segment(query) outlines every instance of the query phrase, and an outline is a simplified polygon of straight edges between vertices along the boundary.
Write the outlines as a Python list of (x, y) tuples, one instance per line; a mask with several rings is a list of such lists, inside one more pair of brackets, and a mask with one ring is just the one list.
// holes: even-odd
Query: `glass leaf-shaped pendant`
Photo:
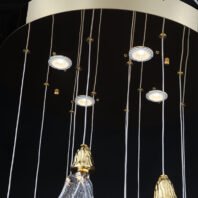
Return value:
[(79, 150), (76, 152), (73, 163), (71, 168), (73, 173), (66, 178), (66, 181), (61, 193), (58, 198), (93, 198), (93, 187), (91, 181), (89, 177), (89, 173), (93, 168), (93, 163), (92, 158), (91, 151), (87, 145), (83, 144), (82, 144)]
[(68, 177), (67, 178), (65, 184), (61, 193), (59, 197), (60, 198), (93, 198), (93, 188), (90, 178), (89, 180), (89, 175), (86, 173), (82, 173), (78, 172), (74, 174), (73, 174)]

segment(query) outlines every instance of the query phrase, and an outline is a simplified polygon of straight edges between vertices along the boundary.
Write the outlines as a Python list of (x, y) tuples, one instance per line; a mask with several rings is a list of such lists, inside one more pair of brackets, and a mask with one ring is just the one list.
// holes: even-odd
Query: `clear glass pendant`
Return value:
[(91, 152), (88, 146), (84, 144), (82, 144), (80, 148), (76, 153), (74, 159), (74, 161), (72, 167), (74, 173), (73, 173), (69, 176), (66, 179), (66, 181), (61, 193), (58, 198), (92, 198), (94, 197), (93, 192), (93, 186), (91, 181), (89, 177), (89, 173), (93, 168), (93, 164), (92, 159)]
[(74, 174), (72, 174), (68, 177), (67, 178), (65, 184), (61, 193), (59, 197), (60, 198), (93, 198), (93, 188), (91, 180), (89, 178), (89, 174), (85, 173), (82, 173), (78, 172)]

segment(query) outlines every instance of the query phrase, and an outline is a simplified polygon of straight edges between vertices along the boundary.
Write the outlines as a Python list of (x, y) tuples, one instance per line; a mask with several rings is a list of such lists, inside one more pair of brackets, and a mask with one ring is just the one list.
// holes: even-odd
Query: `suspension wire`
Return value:
[[(102, 16), (102, 12), (103, 12), (101, 8), (100, 13), (99, 26), (98, 31), (98, 35), (97, 48), (96, 63), (95, 75), (93, 89), (93, 98), (95, 101), (96, 87), (97, 82), (98, 70), (99, 60), (100, 44), (100, 40), (101, 30)], [(92, 106), (92, 111), (91, 126), (90, 144), (90, 150), (92, 147), (93, 138), (94, 124), (94, 117), (95, 109), (95, 105)]]
[(23, 95), (24, 82), (26, 70), (27, 60), (27, 56), (29, 52), (28, 47), (29, 47), (30, 33), (31, 29), (31, 25), (29, 22), (28, 27), (27, 38), (26, 42), (26, 46), (24, 52), (25, 52), (24, 59), (23, 69), (21, 83), (20, 93), (19, 100), (17, 116), (16, 122), (15, 133), (13, 149), (12, 156), (11, 164), (10, 168), (9, 179), (7, 193), (7, 198), (11, 197), (10, 196), (11, 185), (12, 181), (13, 169), (15, 157), (16, 149), (17, 140), (18, 136), (18, 131), (20, 118), (21, 112), (22, 99)]
[[(164, 176), (165, 172), (165, 144), (164, 146), (165, 138), (165, 126), (164, 128), (165, 122), (165, 111), (164, 113), (165, 106), (165, 102), (163, 99), (162, 104), (162, 173)], [(165, 89), (165, 82), (164, 61), (164, 36), (165, 22), (165, 18), (163, 18), (162, 27), (161, 45), (161, 53), (162, 69), (162, 90), (164, 93)]]
[[(125, 150), (124, 167), (124, 198), (127, 198), (127, 176), (128, 170), (127, 172), (128, 166), (128, 138), (129, 120), (129, 108), (130, 94), (131, 78), (132, 64), (130, 59), (129, 58), (128, 65), (128, 79), (127, 88), (126, 105), (125, 122)], [(135, 28), (136, 18), (136, 12), (133, 12), (132, 17), (131, 29), (130, 38), (130, 48), (133, 47), (134, 39)]]
[[(142, 86), (143, 72), (143, 68), (144, 64), (145, 63), (141, 62), (140, 78), (139, 87), (139, 101), (138, 118), (138, 160), (137, 169), (138, 167), (137, 174), (137, 198), (140, 198), (140, 164), (141, 148), (141, 120), (142, 104), (142, 90), (143, 92)], [(143, 41), (142, 46), (146, 45), (145, 44), (146, 35), (147, 25), (147, 21), (148, 17), (146, 13), (145, 15), (145, 19), (144, 30)]]
[(70, 116), (70, 120), (69, 135), (68, 140), (67, 157), (66, 173), (66, 177), (68, 176), (69, 172), (69, 167), (70, 161), (69, 163), (70, 157), (70, 149), (71, 145), (72, 129), (74, 117), (73, 116), (74, 111), (74, 107), (76, 92), (77, 84), (79, 80), (79, 74), (78, 76), (79, 71), (79, 67), (80, 55), (81, 52), (80, 51), (81, 49), (80, 48), (82, 41), (81, 37), (82, 31), (82, 26), (83, 14), (81, 10), (81, 21), (79, 35), (78, 45), (77, 60), (77, 66), (76, 70), (75, 79), (73, 90), (73, 94), (71, 104)]
[[(45, 118), (46, 103), (47, 97), (48, 88), (49, 78), (50, 68), (49, 64), (48, 64), (46, 76), (45, 87), (44, 91), (43, 106), (42, 114), (41, 125), (40, 133), (39, 144), (38, 152), (37, 167), (35, 180), (34, 197), (35, 198), (37, 197), (37, 193), (38, 179), (39, 171), (40, 167), (41, 151), (42, 145), (43, 133)], [(54, 21), (55, 23), (54, 15), (52, 15), (51, 33), (50, 44), (49, 57), (51, 57), (52, 53), (53, 44), (54, 32)]]
[(71, 103), (70, 118), (69, 132), (68, 141), (67, 153), (67, 157), (66, 172), (66, 177), (68, 176), (69, 172), (69, 167), (70, 161), (69, 163), (70, 157), (70, 153), (71, 141), (72, 129), (73, 121), (74, 105), (75, 95), (77, 80), (76, 75), (75, 78), (73, 91), (73, 95)]
[[(82, 10), (81, 13), (81, 21), (79, 35), (79, 42), (78, 46), (77, 61), (76, 76), (76, 80), (75, 97), (79, 96), (78, 95), (79, 89), (79, 83), (80, 71), (80, 67), (82, 51), (83, 38), (84, 28), (85, 11), (86, 10)], [(77, 105), (78, 104), (74, 103), (74, 107), (73, 120), (72, 143), (71, 154), (71, 158), (70, 165), (72, 165), (74, 154), (75, 139), (76, 127), (76, 121), (77, 109)]]
[(185, 183), (184, 179), (185, 181), (184, 174), (184, 163), (183, 146), (183, 121), (182, 106), (183, 106), (182, 99), (182, 66), (183, 62), (184, 50), (185, 37), (186, 29), (184, 25), (183, 29), (182, 40), (182, 48), (180, 62), (179, 71), (178, 75), (179, 73), (179, 95), (180, 101), (179, 105), (180, 115), (180, 125), (181, 141), (181, 158), (182, 174), (182, 197), (185, 198)]
[[(89, 88), (90, 74), (91, 60), (91, 56), (92, 44), (92, 40), (93, 26), (94, 22), (95, 10), (92, 10), (92, 17), (91, 21), (90, 32), (88, 40), (89, 49), (88, 56), (88, 68), (87, 77), (86, 92), (86, 97), (87, 99)], [(85, 107), (84, 120), (84, 127), (83, 140), (83, 144), (85, 144), (86, 137), (87, 123), (87, 106)]]
[(183, 125), (183, 146), (182, 144), (183, 148), (183, 159), (184, 175), (184, 182), (185, 198), (187, 197), (187, 191), (186, 187), (187, 189), (186, 182), (186, 165), (185, 148), (185, 101), (186, 85), (187, 70), (188, 66), (189, 53), (190, 45), (190, 29), (188, 29), (187, 47), (187, 52), (185, 64), (184, 78), (183, 89), (182, 104), (183, 102), (182, 109)]

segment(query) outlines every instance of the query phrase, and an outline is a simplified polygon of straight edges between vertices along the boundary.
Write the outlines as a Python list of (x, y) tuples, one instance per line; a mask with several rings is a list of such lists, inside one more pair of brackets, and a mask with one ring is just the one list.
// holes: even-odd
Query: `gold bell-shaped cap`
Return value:
[(87, 173), (91, 170), (94, 169), (92, 157), (91, 151), (89, 147), (85, 144), (82, 144), (80, 147), (80, 149), (78, 149), (75, 155), (72, 167), (72, 169), (78, 172)]
[(155, 187), (154, 198), (177, 198), (173, 185), (169, 179), (167, 175), (161, 175), (159, 178)]

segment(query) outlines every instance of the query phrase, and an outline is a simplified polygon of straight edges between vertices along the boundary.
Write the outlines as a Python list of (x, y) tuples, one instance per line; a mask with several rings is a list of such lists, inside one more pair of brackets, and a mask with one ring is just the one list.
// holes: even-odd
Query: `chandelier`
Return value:
[[(14, 197), (17, 187), (14, 175), (20, 146), (23, 144), (22, 131), (35, 131), (34, 144), (31, 144), (33, 153), (32, 174), (31, 192), (26, 196), (50, 196), (62, 198), (124, 197), (135, 196), (139, 198), (148, 194), (156, 198), (171, 198), (192, 196), (189, 188), (187, 171), (186, 145), (191, 144), (185, 140), (189, 132), (187, 121), (186, 101), (189, 101), (188, 91), (190, 82), (188, 74), (193, 73), (193, 69), (189, 67), (189, 63), (196, 64), (191, 56), (191, 48), (195, 48), (191, 40), (197, 40), (197, 21), (193, 18), (198, 15), (198, 11), (177, 0), (153, 2), (145, 2), (141, 0), (132, 2), (128, 0), (121, 1), (89, 0), (82, 2), (73, 1), (54, 3), (48, 0), (38, 3), (38, 0), (34, 0), (28, 4), (27, 25), (20, 30), (16, 38), (26, 38), (23, 44), (23, 66), (19, 69), (21, 77), (17, 84), (19, 91), (13, 144), (9, 169), (8, 184), (6, 191), (7, 198)], [(182, 10), (186, 15), (185, 20), (170, 10), (170, 5)], [(48, 195), (42, 188), (45, 181), (47, 187), (56, 184), (53, 195)], [(49, 174), (47, 164), (49, 164), (52, 175)]]

